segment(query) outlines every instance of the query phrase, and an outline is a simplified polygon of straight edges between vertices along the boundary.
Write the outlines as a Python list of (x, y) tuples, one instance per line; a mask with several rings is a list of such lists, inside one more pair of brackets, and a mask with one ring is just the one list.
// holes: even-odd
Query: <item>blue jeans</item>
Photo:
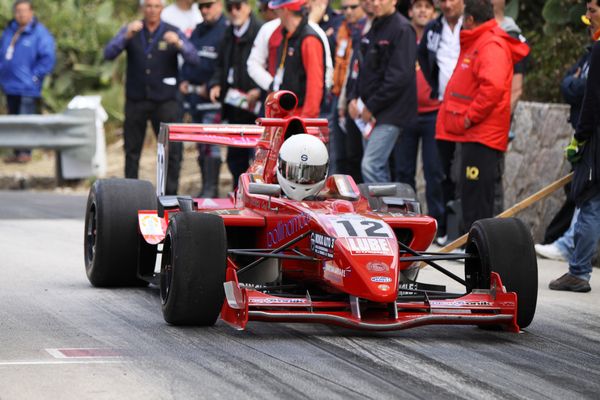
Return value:
[(591, 276), (592, 268), (591, 261), (596, 249), (600, 235), (600, 191), (592, 197), (581, 204), (579, 215), (574, 227), (574, 241), (575, 245), (574, 250), (569, 260), (569, 273), (574, 276), (589, 281)]
[(576, 208), (572, 218), (571, 223), (567, 231), (559, 238), (553, 243), (559, 250), (562, 255), (568, 260), (571, 256), (574, 250), (574, 238), (575, 224), (577, 220), (579, 213), (579, 208)]
[(395, 180), (411, 185), (416, 192), (415, 174), (416, 176), (418, 145), (421, 140), (422, 161), (424, 174), (426, 182), (426, 197), (428, 214), (438, 220), (438, 226), (444, 216), (445, 207), (442, 188), (442, 183), (444, 176), (441, 162), (438, 153), (435, 137), (435, 131), (437, 112), (419, 114), (416, 123), (406, 128), (400, 136), (394, 148), (394, 164)]
[(388, 161), (395, 144), (402, 130), (400, 127), (389, 124), (382, 124), (375, 126), (369, 138), (364, 144), (364, 152), (361, 167), (364, 183), (390, 182), (389, 162)]

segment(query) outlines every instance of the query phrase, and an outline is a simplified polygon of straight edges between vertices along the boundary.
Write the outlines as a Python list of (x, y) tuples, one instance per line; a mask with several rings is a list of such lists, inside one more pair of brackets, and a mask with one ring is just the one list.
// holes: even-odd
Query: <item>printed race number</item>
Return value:
[(332, 221), (338, 237), (369, 237), (392, 238), (394, 237), (392, 232), (388, 225), (385, 224), (380, 221), (369, 219), (336, 219)]

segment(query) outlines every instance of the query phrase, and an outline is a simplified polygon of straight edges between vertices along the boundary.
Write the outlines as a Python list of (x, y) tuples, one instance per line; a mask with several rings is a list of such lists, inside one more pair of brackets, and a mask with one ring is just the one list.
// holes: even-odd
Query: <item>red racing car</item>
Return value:
[[(257, 125), (163, 124), (159, 135), (156, 191), (150, 182), (125, 179), (97, 180), (91, 188), (87, 205), (84, 242), (86, 272), (91, 284), (98, 287), (159, 285), (164, 318), (169, 324), (211, 326), (220, 318), (237, 329), (244, 329), (249, 321), (314, 322), (375, 331), (395, 330), (429, 324), (468, 324), (497, 327), (516, 332), (532, 323), (537, 302), (537, 264), (532, 239), (527, 227), (519, 219), (490, 219), (477, 221), (470, 230), (465, 253), (447, 254), (426, 252), (436, 234), (436, 220), (421, 213), (413, 190), (404, 184), (357, 185), (349, 175), (327, 175), (327, 120), (294, 117), (297, 100), (293, 93), (282, 91), (271, 94), (265, 104), (267, 117), (258, 119)], [(239, 179), (237, 190), (226, 199), (208, 199), (164, 195), (168, 147), (175, 140), (256, 148), (253, 164)], [(425, 263), (465, 286), (464, 292), (448, 292), (444, 286), (417, 282), (418, 271)], [(444, 269), (438, 261), (464, 259), (464, 278)], [(154, 272), (160, 254), (160, 273)]]

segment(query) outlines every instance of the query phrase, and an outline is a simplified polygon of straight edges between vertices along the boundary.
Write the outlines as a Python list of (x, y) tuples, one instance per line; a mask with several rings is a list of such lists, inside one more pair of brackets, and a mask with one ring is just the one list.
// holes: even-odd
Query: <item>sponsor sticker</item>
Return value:
[(387, 238), (359, 238), (348, 237), (346, 239), (348, 243), (348, 247), (350, 251), (354, 254), (376, 254), (391, 255), (393, 254)]
[(371, 281), (377, 283), (388, 283), (392, 282), (392, 278), (388, 277), (380, 276), (373, 276), (375, 277), (371, 277)]
[(279, 304), (277, 303), (286, 304), (302, 304), (307, 302), (307, 300), (306, 299), (292, 298), (256, 298), (258, 299), (253, 299), (252, 298), (251, 303), (256, 304)]
[(337, 266), (331, 261), (325, 261), (323, 267), (324, 275), (324, 279), (328, 280), (334, 283), (341, 284), (344, 278), (348, 276), (351, 271), (350, 267), (343, 269)]
[(376, 261), (373, 262), (369, 262), (367, 265), (367, 270), (371, 272), (388, 272), (390, 267), (386, 264), (382, 262)]
[(335, 238), (325, 235), (317, 233), (312, 233), (310, 238), (311, 250), (316, 254), (329, 258), (333, 258), (334, 252)]
[(380, 284), (379, 286), (378, 284), (378, 289), (382, 291), (388, 291), (390, 290), (390, 286), (385, 284)]

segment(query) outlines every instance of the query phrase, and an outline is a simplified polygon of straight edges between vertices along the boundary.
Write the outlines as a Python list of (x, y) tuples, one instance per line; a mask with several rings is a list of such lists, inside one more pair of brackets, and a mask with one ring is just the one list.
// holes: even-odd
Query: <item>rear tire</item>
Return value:
[(223, 283), (225, 282), (227, 257), (227, 239), (223, 219), (216, 215), (200, 213), (177, 213), (170, 222), (163, 250), (161, 270), (161, 283), (160, 287), (163, 316), (166, 322), (175, 325), (212, 326), (216, 322), (225, 298)]
[(521, 220), (514, 218), (507, 218), (503, 219), (485, 219), (476, 221), (470, 229), (466, 249), (466, 254), (476, 254), (479, 258), (469, 258), (465, 260), (465, 279), (467, 283), (467, 293), (477, 288), (490, 289), (490, 271), (498, 273), (507, 291), (517, 292), (517, 322), (520, 328), (526, 328), (532, 321), (536, 310), (538, 283), (537, 258), (535, 253), (533, 240), (528, 228)]
[(138, 263), (143, 271), (153, 270), (156, 257), (156, 246), (148, 245), (138, 233), (138, 210), (155, 210), (157, 206), (156, 195), (153, 186), (150, 182), (131, 179), (108, 179), (96, 181), (90, 190), (87, 203), (84, 238), (84, 256), (87, 277), (92, 285), (98, 287), (133, 286), (144, 286), (148, 283), (138, 278)]

